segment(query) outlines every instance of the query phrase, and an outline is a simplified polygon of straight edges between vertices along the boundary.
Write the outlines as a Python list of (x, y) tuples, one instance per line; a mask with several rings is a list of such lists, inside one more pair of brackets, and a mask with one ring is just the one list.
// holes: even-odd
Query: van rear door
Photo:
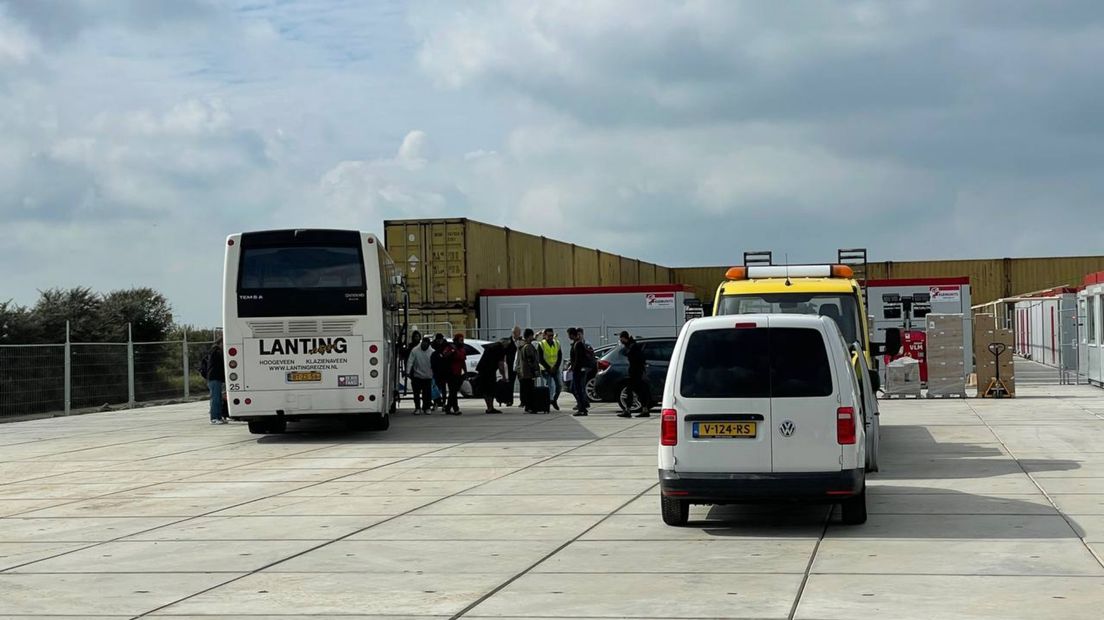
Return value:
[(741, 322), (722, 328), (696, 330), (690, 333), (678, 369), (676, 409), (679, 417), (678, 442), (674, 448), (675, 470), (679, 472), (770, 473), (772, 450), (772, 423), (769, 381), (768, 318), (740, 318)]
[(842, 450), (837, 441), (837, 410), (839, 406), (834, 369), (822, 331), (808, 326), (807, 320), (802, 327), (786, 325), (792, 321), (784, 317), (773, 317), (769, 336), (771, 388), (771, 404), (774, 426), (771, 430), (774, 434), (772, 458), (774, 472), (840, 471)]

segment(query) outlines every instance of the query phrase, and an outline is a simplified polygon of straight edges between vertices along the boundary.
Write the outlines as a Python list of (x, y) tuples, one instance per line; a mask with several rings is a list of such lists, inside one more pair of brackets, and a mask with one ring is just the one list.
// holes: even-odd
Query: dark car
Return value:
[[(619, 403), (623, 409), (633, 410), (639, 408), (639, 404), (630, 402), (630, 392), (628, 388), (628, 362), (623, 347), (617, 345), (598, 361), (598, 372), (594, 382), (594, 391), (601, 401)], [(661, 403), (667, 373), (677, 338), (671, 338), (651, 338), (637, 340), (642, 345), (646, 364), (646, 378), (649, 385), (652, 403)]]

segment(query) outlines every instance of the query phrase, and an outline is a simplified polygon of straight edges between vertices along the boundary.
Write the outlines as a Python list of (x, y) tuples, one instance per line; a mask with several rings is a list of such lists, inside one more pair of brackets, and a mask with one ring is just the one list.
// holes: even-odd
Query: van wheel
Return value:
[(687, 525), (690, 505), (688, 501), (676, 499), (665, 496), (661, 496), (661, 511), (663, 520), (666, 525), (679, 527)]
[(248, 423), (248, 429), (251, 434), (267, 434), (267, 427), (262, 421), (254, 420), (250, 420)]
[(866, 491), (865, 486), (862, 491), (857, 495), (848, 499), (841, 503), (842, 519), (843, 523), (849, 525), (859, 525), (864, 524), (867, 520)]

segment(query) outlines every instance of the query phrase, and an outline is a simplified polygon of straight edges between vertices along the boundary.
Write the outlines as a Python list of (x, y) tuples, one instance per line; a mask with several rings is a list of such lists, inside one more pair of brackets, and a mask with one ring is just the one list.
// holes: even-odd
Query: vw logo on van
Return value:
[(795, 423), (791, 420), (784, 420), (779, 427), (779, 431), (783, 437), (790, 437), (796, 432), (796, 427)]

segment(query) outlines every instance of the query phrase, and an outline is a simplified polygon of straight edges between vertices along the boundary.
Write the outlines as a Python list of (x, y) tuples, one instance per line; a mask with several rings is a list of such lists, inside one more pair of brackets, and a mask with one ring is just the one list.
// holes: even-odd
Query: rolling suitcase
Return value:
[(529, 405), (530, 409), (538, 413), (549, 413), (551, 406), (551, 396), (550, 389), (546, 382), (542, 381), (533, 388)]
[(495, 399), (499, 404), (508, 406), (512, 405), (513, 399), (513, 386), (511, 382), (504, 379), (499, 379), (495, 385)]

